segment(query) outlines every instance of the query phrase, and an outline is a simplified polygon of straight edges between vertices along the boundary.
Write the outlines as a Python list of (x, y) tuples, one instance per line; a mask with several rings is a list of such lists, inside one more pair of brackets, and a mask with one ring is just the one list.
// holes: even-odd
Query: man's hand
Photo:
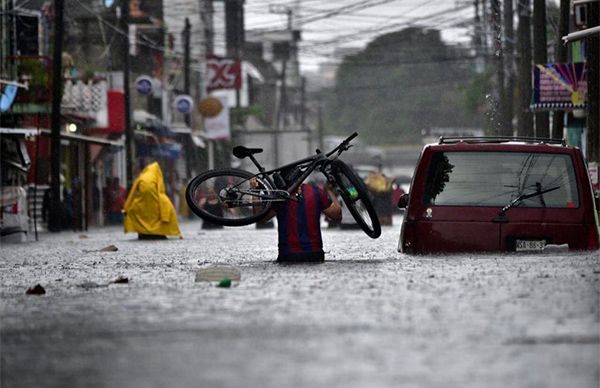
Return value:
[(340, 221), (342, 218), (342, 214), (340, 205), (337, 196), (334, 191), (334, 186), (330, 183), (328, 183), (325, 188), (326, 191), (333, 203), (326, 209), (323, 212), (326, 216), (335, 221)]
[(250, 187), (253, 189), (257, 189), (259, 185), (258, 184), (258, 179), (257, 181), (256, 177), (252, 177), (249, 181)]
[[(259, 223), (265, 223), (267, 222), (276, 215), (276, 214), (275, 210), (271, 209), (263, 218), (256, 222)], [(253, 190), (259, 189), (259, 183), (256, 177), (252, 177), (249, 181), (250, 188)], [(260, 209), (261, 211), (262, 205), (258, 196), (254, 195), (252, 197), (252, 202), (256, 202), (259, 208), (259, 209), (252, 208), (256, 211)]]
[(337, 195), (335, 192), (335, 186), (328, 182), (325, 188), (326, 192), (332, 200), (334, 203), (338, 203), (338, 200)]

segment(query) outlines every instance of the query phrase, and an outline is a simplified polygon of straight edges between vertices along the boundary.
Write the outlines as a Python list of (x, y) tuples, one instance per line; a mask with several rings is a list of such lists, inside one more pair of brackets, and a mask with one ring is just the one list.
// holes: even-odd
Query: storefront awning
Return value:
[[(97, 137), (77, 134), (61, 132), (60, 134), (60, 138), (65, 140), (82, 142), (87, 143), (101, 145), (105, 145), (119, 147), (123, 147), (124, 145), (122, 141), (109, 140)], [(47, 136), (51, 136), (51, 131), (47, 129), (40, 130), (42, 135)]]
[(38, 134), (38, 129), (32, 128), (12, 128), (0, 127), (0, 134), (17, 135), (28, 137), (35, 136)]
[(566, 35), (561, 38), (565, 45), (566, 44), (571, 43), (575, 41), (579, 40), (598, 34), (600, 34), (600, 26), (597, 26), (593, 27), (578, 31), (570, 33)]
[(173, 133), (178, 134), (190, 134), (192, 133), (192, 129), (184, 123), (175, 123), (171, 124), (170, 129)]
[(197, 147), (205, 149), (206, 145), (203, 139), (204, 133), (200, 131), (193, 130), (188, 126), (184, 123), (173, 123), (170, 127), (171, 131), (176, 134), (182, 136), (186, 135), (190, 136), (193, 144)]

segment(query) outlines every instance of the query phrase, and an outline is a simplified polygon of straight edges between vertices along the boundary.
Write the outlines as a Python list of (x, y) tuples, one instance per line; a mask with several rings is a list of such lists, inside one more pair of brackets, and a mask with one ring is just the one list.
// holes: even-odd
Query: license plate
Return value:
[(516, 240), (516, 250), (517, 252), (528, 251), (542, 251), (546, 244), (546, 240)]

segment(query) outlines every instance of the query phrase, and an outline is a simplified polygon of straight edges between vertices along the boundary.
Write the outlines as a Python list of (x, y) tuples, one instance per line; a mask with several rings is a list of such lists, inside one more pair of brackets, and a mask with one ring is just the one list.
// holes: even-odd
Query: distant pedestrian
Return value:
[(111, 191), (112, 181), (112, 177), (106, 177), (104, 186), (102, 188), (102, 213), (105, 220), (105, 225), (110, 223), (109, 217), (112, 200)]
[(162, 172), (158, 163), (154, 162), (144, 168), (133, 184), (123, 207), (123, 211), (125, 215), (124, 224), (124, 233), (137, 232), (139, 239), (154, 239), (165, 238), (169, 235), (182, 236), (178, 226), (175, 208), (166, 193)]
[(392, 193), (392, 181), (383, 174), (380, 167), (377, 171), (370, 172), (365, 180), (365, 184), (371, 194), (373, 204), (381, 225), (392, 225), (392, 216), (393, 210), (391, 201)]
[(124, 206), (126, 199), (127, 193), (124, 187), (120, 185), (120, 180), (118, 177), (114, 177), (111, 182), (111, 185), (109, 191), (110, 200), (109, 209), (109, 223), (114, 225), (123, 223), (123, 217), (122, 210)]
[[(200, 199), (199, 205), (206, 210), (206, 211), (219, 217), (223, 217), (222, 206), (216, 193), (213, 188), (210, 188), (204, 197)], [(223, 228), (223, 225), (217, 224), (203, 219), (202, 229), (219, 229)]]
[(180, 182), (178, 193), (178, 205), (179, 215), (183, 218), (190, 219), (192, 214), (187, 203), (185, 195), (187, 186), (187, 180), (183, 177)]

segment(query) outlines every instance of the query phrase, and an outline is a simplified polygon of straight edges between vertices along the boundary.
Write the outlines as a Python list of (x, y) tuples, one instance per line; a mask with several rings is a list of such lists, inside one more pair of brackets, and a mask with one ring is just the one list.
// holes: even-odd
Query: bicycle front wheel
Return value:
[(381, 235), (381, 226), (375, 210), (369, 197), (368, 191), (362, 180), (358, 177), (350, 167), (340, 160), (337, 160), (332, 163), (332, 172), (344, 203), (357, 223), (368, 236), (374, 239)]
[(265, 216), (272, 206), (272, 202), (265, 198), (262, 193), (271, 191), (269, 184), (256, 177), (257, 187), (251, 187), (250, 180), (255, 175), (244, 170), (234, 169), (216, 169), (204, 172), (191, 180), (186, 189), (186, 200), (191, 210), (204, 220), (217, 224), (227, 226), (239, 226), (248, 225), (258, 221)]

